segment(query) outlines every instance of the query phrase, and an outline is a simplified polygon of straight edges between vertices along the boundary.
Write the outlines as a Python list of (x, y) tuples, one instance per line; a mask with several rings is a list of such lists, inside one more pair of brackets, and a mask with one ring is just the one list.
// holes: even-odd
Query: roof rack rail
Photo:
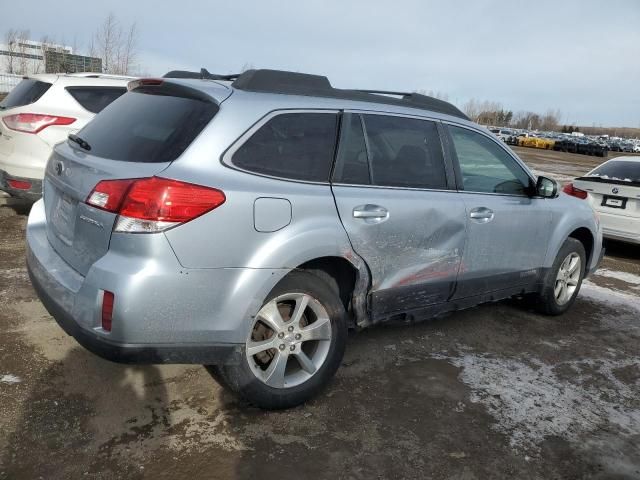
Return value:
[(187, 71), (181, 70), (174, 70), (167, 73), (162, 77), (165, 78), (197, 79), (216, 80), (233, 80), (239, 77), (242, 74), (213, 74), (209, 72), (204, 68), (201, 68), (200, 72)]
[(399, 96), (403, 96), (411, 95), (411, 93), (409, 92), (386, 91), (382, 90), (369, 90), (360, 89), (356, 90), (356, 91), (364, 93), (375, 94), (390, 95)]
[[(397, 105), (433, 111), (469, 120), (467, 116), (455, 106), (445, 101), (431, 97), (415, 93), (374, 90), (361, 90), (339, 89), (333, 87), (326, 76), (296, 72), (262, 69), (256, 70), (247, 70), (235, 78), (232, 87), (243, 91), (335, 98), (348, 100)], [(400, 96), (402, 98), (394, 98), (386, 95)]]

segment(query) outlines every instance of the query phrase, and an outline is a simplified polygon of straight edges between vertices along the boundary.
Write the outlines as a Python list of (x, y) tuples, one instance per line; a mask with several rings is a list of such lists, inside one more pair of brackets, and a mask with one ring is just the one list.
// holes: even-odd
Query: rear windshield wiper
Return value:
[(74, 134), (68, 134), (68, 139), (79, 145), (82, 148), (87, 151), (91, 151), (91, 146), (84, 140), (80, 137)]

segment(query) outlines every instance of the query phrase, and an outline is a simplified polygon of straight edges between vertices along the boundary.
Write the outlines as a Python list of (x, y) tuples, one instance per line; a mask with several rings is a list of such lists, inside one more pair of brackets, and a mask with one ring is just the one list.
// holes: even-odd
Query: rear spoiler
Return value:
[(589, 181), (597, 183), (603, 183), (619, 185), (633, 187), (640, 187), (640, 181), (627, 181), (600, 177), (596, 176), (582, 176), (575, 179), (577, 181)]
[(180, 84), (167, 81), (161, 78), (143, 78), (131, 81), (127, 85), (128, 91), (136, 91), (142, 93), (188, 98), (214, 104), (219, 105), (218, 101), (201, 90)]

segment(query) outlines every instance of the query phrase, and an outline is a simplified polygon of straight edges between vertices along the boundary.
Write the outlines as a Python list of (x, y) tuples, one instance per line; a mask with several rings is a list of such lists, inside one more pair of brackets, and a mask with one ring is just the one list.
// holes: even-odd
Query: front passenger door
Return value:
[(536, 281), (543, 265), (551, 225), (551, 212), (545, 209), (545, 199), (529, 196), (533, 180), (525, 170), (498, 141), (475, 130), (460, 126), (448, 125), (452, 152), (458, 168), (458, 187), (465, 204), (467, 219), (467, 242), (454, 298), (463, 298), (527, 285)]

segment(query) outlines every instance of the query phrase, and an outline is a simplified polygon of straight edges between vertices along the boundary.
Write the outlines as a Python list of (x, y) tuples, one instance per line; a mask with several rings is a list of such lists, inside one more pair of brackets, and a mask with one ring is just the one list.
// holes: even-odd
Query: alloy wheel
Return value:
[(560, 266), (556, 279), (554, 287), (554, 291), (555, 299), (558, 305), (565, 305), (573, 296), (579, 283), (581, 272), (581, 257), (576, 253), (572, 251), (564, 260)]
[(260, 381), (274, 388), (290, 388), (306, 382), (321, 368), (327, 358), (331, 344), (332, 332), (331, 322), (327, 311), (318, 300), (305, 293), (290, 293), (276, 297), (263, 306), (256, 316), (246, 343), (247, 359), (252, 372)]

